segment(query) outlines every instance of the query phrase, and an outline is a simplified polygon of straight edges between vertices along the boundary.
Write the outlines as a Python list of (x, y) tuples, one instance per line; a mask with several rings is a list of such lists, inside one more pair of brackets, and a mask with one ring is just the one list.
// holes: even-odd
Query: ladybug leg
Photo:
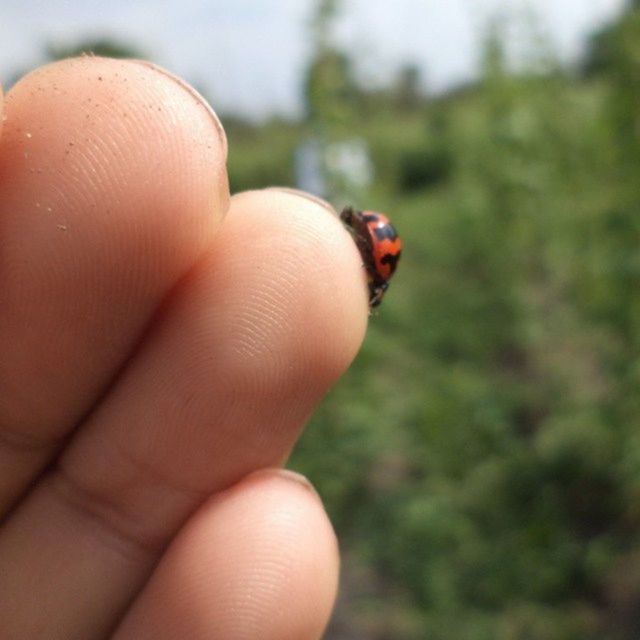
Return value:
[(372, 308), (377, 306), (380, 304), (385, 293), (388, 288), (388, 282), (375, 283), (370, 284), (370, 291), (369, 306)]

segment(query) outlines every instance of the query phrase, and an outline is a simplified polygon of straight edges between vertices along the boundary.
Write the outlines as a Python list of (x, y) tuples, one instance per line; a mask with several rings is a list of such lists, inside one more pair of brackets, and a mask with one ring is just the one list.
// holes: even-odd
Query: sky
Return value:
[[(0, 79), (6, 82), (17, 74), (42, 64), (46, 43), (72, 45), (91, 37), (110, 37), (136, 46), (148, 57), (202, 88), (217, 110), (259, 119), (275, 114), (294, 117), (301, 113), (301, 89), (303, 76), (310, 54), (308, 23), (316, 2), (309, 0), (0, 0)], [(525, 8), (555, 53), (569, 64), (583, 52), (588, 34), (621, 11), (625, 0), (343, 0), (341, 13), (335, 27), (335, 41), (355, 56), (361, 77), (370, 84), (385, 82), (406, 62), (419, 65), (427, 89), (437, 93), (474, 78), (478, 71), (480, 38), (491, 16), (497, 13), (512, 15)]]

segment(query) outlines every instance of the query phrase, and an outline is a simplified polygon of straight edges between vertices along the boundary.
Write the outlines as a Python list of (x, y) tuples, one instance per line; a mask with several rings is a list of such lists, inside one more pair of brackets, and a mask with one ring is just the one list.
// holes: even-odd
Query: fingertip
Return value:
[(153, 638), (157, 640), (185, 637), (195, 640), (213, 637), (311, 640), (321, 637), (332, 611), (337, 591), (339, 564), (335, 534), (319, 499), (297, 475), (273, 469), (253, 473), (232, 488), (219, 494), (204, 505), (186, 526), (170, 548), (139, 600), (130, 612), (115, 637), (119, 640)]
[(194, 87), (178, 76), (161, 66), (146, 60), (138, 59), (129, 60), (129, 61), (147, 68), (166, 77), (175, 83), (195, 99), (196, 103), (205, 110), (213, 122), (214, 126), (217, 131), (221, 144), (223, 157), (226, 159), (228, 155), (228, 143), (225, 130), (216, 112), (203, 96)]
[(342, 224), (334, 208), (326, 202), (312, 195), (292, 189), (270, 188), (233, 195), (232, 210), (246, 235), (248, 226), (252, 225), (256, 235), (260, 234), (267, 250), (255, 252), (253, 260), (265, 262), (265, 270), (274, 286), (290, 289), (281, 324), (299, 337), (298, 345), (304, 344), (307, 354), (318, 364), (317, 371), (326, 370), (328, 380), (334, 380), (348, 367), (360, 347), (366, 330), (369, 314), (366, 274), (362, 267), (362, 259), (352, 238)]
[(281, 188), (272, 190), (270, 194), (277, 202), (273, 204), (280, 207), (303, 227), (308, 225), (318, 244), (302, 248), (308, 256), (309, 277), (305, 299), (305, 305), (314, 312), (319, 324), (309, 323), (310, 329), (317, 328), (316, 345), (321, 348), (321, 354), (336, 354), (334, 361), (327, 360), (329, 375), (334, 377), (342, 374), (353, 360), (363, 341), (368, 323), (369, 313), (366, 272), (363, 268), (361, 256), (350, 234), (343, 225), (335, 208), (325, 200), (299, 190)]
[(266, 191), (271, 191), (290, 194), (307, 200), (315, 203), (324, 208), (337, 217), (338, 214), (335, 208), (326, 200), (320, 197), (305, 191), (299, 189), (288, 187), (276, 186), (266, 188)]

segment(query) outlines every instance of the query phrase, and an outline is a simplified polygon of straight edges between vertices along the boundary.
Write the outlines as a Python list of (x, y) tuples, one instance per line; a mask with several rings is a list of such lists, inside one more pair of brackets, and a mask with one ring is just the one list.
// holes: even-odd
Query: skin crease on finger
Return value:
[(209, 247), (228, 207), (229, 197), (225, 165), (226, 145), (219, 123), (205, 103), (181, 81), (145, 63), (88, 57), (57, 62), (34, 71), (18, 82), (6, 96), (0, 157), (0, 516), (52, 457), (59, 445), (88, 413), (140, 341), (162, 301)]

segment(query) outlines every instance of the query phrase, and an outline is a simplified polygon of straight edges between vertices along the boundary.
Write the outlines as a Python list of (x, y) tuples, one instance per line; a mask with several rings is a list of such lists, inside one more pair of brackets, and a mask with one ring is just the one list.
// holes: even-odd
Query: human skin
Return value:
[(51, 64), (26, 76), (3, 97), (0, 139), (0, 639), (65, 639), (312, 639), (322, 637), (337, 590), (338, 552), (334, 534), (318, 496), (304, 478), (281, 469), (307, 418), (351, 362), (363, 338), (368, 314), (366, 278), (356, 246), (328, 205), (307, 195), (275, 188), (229, 196), (225, 162), (228, 147), (220, 123), (200, 95), (168, 73), (144, 62), (85, 57)]

